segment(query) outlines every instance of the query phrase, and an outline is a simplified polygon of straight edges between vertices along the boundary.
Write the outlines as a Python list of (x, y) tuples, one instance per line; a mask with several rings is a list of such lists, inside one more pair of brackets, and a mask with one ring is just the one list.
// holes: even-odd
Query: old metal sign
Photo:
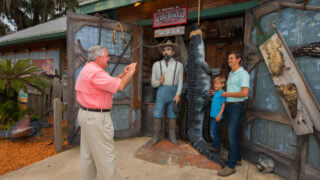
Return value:
[(183, 35), (185, 32), (185, 27), (183, 26), (180, 26), (176, 27), (162, 29), (158, 29), (154, 31), (154, 37), (156, 38), (161, 37), (174, 36), (179, 35)]
[(169, 26), (182, 24), (186, 24), (187, 22), (187, 7), (183, 7), (179, 8), (171, 9), (153, 13), (153, 21), (152, 26), (153, 28)]

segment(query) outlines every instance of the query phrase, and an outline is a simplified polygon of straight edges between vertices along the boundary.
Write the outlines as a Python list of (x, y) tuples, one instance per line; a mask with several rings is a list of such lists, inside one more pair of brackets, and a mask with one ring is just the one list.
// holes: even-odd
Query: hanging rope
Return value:
[(129, 53), (133, 52), (142, 47), (153, 48), (155, 48), (165, 43), (168, 39), (168, 37), (165, 38), (165, 39), (158, 44), (156, 45), (148, 45), (144, 43), (141, 44), (131, 50), (126, 52), (125, 54), (129, 54)]
[(116, 35), (117, 27), (119, 26), (121, 33), (124, 45), (125, 44), (127, 44), (126, 40), (124, 35), (122, 26), (120, 22), (117, 22), (114, 27), (113, 32), (113, 43), (116, 44)]
[(198, 26), (200, 26), (200, 12), (201, 0), (198, 0)]

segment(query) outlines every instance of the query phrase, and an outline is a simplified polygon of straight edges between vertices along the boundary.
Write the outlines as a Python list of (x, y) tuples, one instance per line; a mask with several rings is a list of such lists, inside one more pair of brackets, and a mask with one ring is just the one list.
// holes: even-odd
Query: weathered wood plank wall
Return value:
[[(320, 176), (320, 148), (313, 134), (305, 136), (297, 136), (292, 129), (285, 110), (269, 73), (265, 63), (261, 61), (253, 68), (250, 75), (254, 78), (250, 84), (250, 95), (249, 104), (250, 110), (255, 113), (259, 112), (259, 117), (255, 115), (253, 120), (247, 118), (245, 122), (251, 121), (245, 130), (244, 136), (246, 140), (243, 144), (244, 150), (246, 157), (253, 160), (253, 155), (261, 151), (268, 154), (277, 161), (275, 172), (290, 179), (294, 179), (298, 176), (302, 179), (313, 179)], [(254, 9), (256, 21), (260, 22), (260, 27), (266, 36), (273, 33), (272, 24), (276, 25), (282, 34), (289, 47), (299, 46), (320, 41), (320, 36), (319, 32), (320, 24), (320, 16), (318, 12), (306, 11), (295, 9), (284, 9), (279, 11), (273, 6), (262, 9), (262, 6), (267, 6), (268, 2), (260, 7)], [(317, 100), (320, 104), (320, 82), (318, 76), (320, 72), (319, 59), (305, 56), (306, 57), (295, 57), (296, 62), (300, 71), (301, 71)], [(254, 28), (246, 27), (246, 32), (245, 43), (247, 52), (246, 56), (251, 63), (251, 65), (261, 58), (258, 53), (254, 53), (255, 47), (250, 47), (252, 40), (254, 46), (260, 43), (262, 34), (256, 25)], [(316, 0), (310, 0), (307, 5), (320, 6), (320, 2)], [(250, 52), (257, 57), (250, 59)], [(269, 118), (273, 116), (269, 114), (277, 114), (277, 118)], [(268, 14), (261, 16), (261, 12), (268, 12)], [(253, 18), (250, 13), (246, 14), (251, 17), (251, 22), (253, 22)]]

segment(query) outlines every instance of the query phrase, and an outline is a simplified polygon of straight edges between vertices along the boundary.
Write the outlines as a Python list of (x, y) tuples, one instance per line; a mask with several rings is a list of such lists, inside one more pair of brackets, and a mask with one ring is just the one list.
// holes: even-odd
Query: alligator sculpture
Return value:
[(205, 61), (205, 49), (200, 28), (195, 24), (192, 31), (190, 35), (190, 40), (188, 54), (188, 63), (186, 68), (188, 88), (187, 89), (188, 110), (187, 127), (187, 132), (191, 145), (192, 146), (209, 159), (221, 165), (222, 168), (225, 167), (225, 161), (220, 157), (219, 153), (211, 151), (208, 144), (203, 137), (203, 125), (205, 110), (210, 104), (210, 92), (209, 92), (211, 85), (212, 75), (216, 75), (220, 73), (220, 69), (211, 69)]
[(30, 117), (29, 115), (25, 115), (22, 119), (13, 125), (10, 129), (6, 131), (4, 130), (0, 130), (0, 138), (11, 139), (16, 139), (27, 136), (38, 136), (42, 135), (41, 133), (41, 129), (44, 128), (48, 128), (53, 126), (51, 124), (47, 122), (45, 118), (42, 118), (39, 120), (34, 121), (30, 122)]

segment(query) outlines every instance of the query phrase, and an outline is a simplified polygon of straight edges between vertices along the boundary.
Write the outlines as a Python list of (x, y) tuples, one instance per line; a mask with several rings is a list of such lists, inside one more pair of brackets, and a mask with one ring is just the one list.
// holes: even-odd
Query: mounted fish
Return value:
[(219, 164), (223, 167), (226, 165), (224, 161), (217, 152), (210, 151), (208, 143), (204, 140), (203, 135), (203, 124), (206, 106), (207, 108), (210, 103), (210, 95), (209, 90), (211, 86), (212, 75), (216, 75), (220, 73), (219, 69), (211, 69), (205, 61), (205, 49), (201, 31), (198, 25), (194, 24), (193, 30), (190, 34), (190, 41), (188, 53), (188, 62), (186, 70), (187, 74), (187, 78), (188, 86), (187, 90), (188, 110), (188, 134), (191, 145), (201, 153), (211, 160)]

